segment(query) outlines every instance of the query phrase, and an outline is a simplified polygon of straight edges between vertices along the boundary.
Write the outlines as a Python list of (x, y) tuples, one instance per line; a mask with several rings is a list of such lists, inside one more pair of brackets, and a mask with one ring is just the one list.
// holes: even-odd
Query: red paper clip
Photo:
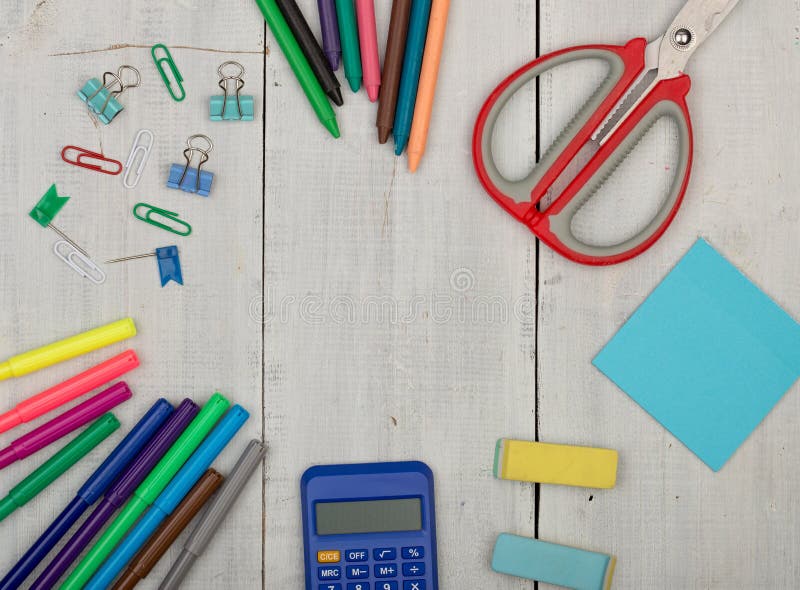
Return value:
[[(110, 175), (117, 175), (122, 172), (123, 166), (121, 162), (113, 159), (107, 158), (102, 154), (94, 152), (72, 145), (68, 145), (63, 148), (61, 152), (62, 159), (67, 163)], [(95, 160), (99, 162), (108, 163), (114, 166), (117, 169), (111, 169), (105, 168), (100, 164), (90, 163), (85, 160)], [(75, 159), (68, 159), (67, 152), (77, 152)]]

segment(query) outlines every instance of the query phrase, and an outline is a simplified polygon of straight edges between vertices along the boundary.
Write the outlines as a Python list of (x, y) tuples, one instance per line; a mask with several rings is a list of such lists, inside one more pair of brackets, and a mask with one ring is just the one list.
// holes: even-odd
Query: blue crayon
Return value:
[(426, 39), (431, 8), (432, 0), (413, 0), (410, 12), (408, 30), (402, 72), (398, 94), (393, 130), (396, 156), (402, 155), (408, 141), (412, 124)]

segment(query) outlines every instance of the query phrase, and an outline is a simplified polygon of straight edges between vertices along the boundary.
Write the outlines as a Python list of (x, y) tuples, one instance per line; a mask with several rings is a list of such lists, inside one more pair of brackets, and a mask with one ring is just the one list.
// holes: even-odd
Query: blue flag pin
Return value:
[(154, 252), (132, 256), (114, 259), (106, 261), (108, 264), (155, 256), (157, 260), (160, 278), (162, 288), (170, 281), (174, 281), (178, 284), (183, 285), (183, 280), (181, 267), (178, 250), (177, 246), (174, 245), (158, 248)]

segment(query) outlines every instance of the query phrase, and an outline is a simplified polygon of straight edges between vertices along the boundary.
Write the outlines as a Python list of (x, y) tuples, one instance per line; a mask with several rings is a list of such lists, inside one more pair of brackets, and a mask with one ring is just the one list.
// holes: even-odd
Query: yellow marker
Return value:
[(496, 446), (494, 469), (494, 476), (499, 479), (606, 489), (615, 487), (618, 459), (617, 451), (608, 449), (551, 444), (505, 439), (499, 439)]
[(101, 348), (136, 335), (136, 328), (132, 318), (126, 318), (36, 349), (15, 356), (0, 364), (0, 381), (13, 377), (18, 377), (49, 366)]

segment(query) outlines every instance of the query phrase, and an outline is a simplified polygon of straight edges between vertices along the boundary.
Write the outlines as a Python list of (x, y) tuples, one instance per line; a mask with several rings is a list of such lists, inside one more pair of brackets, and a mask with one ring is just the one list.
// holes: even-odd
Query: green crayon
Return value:
[(297, 41), (293, 35), (275, 0), (255, 0), (301, 86), (321, 122), (335, 138), (339, 137), (340, 133), (335, 114), (327, 96), (310, 66)]
[(353, 0), (335, 0), (335, 4), (339, 28), (343, 62), (345, 75), (353, 92), (358, 92), (362, 83), (362, 69), (357, 20)]
[(0, 521), (32, 499), (93, 449), (120, 426), (118, 419), (111, 413), (106, 413), (95, 421), (84, 431), (13, 488), (6, 497), (0, 500)]

